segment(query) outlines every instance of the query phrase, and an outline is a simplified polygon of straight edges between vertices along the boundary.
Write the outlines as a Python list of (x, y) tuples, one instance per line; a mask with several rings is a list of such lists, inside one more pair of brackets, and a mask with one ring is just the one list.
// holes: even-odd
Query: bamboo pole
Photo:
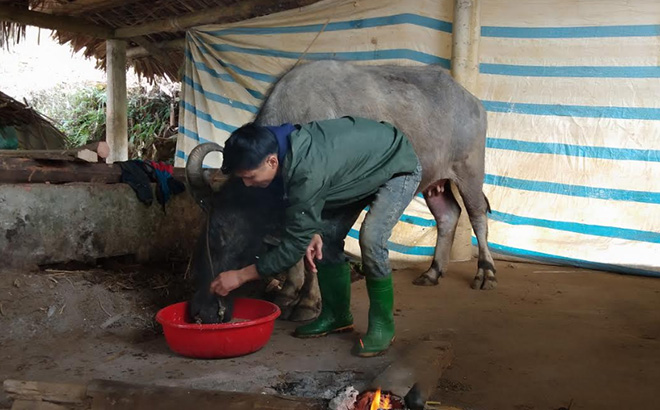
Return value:
[(106, 40), (107, 82), (106, 129), (106, 140), (110, 149), (110, 153), (106, 163), (110, 163), (128, 160), (127, 103), (126, 68), (126, 42), (122, 40)]

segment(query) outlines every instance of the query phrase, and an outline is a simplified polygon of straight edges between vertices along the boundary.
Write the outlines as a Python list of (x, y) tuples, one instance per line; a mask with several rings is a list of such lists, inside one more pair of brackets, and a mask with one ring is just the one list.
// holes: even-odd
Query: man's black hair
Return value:
[(226, 142), (224, 146), (222, 170), (223, 174), (231, 174), (237, 171), (251, 170), (259, 167), (268, 155), (273, 154), (277, 155), (278, 151), (278, 144), (274, 134), (265, 127), (259, 126), (252, 123), (248, 123), (234, 131)]

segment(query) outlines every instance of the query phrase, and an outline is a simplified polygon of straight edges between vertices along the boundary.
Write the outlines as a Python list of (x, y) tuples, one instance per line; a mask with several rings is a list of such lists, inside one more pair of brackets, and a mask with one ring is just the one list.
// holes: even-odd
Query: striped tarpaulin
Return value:
[[(490, 115), (486, 160), (485, 191), (494, 210), (490, 217), (490, 247), (498, 255), (660, 277), (660, 263), (654, 258), (660, 251), (660, 55), (660, 3), (654, 0), (579, 2), (564, 0), (524, 2), (509, 0), (482, 0), (481, 14), (480, 73), (476, 92)], [(386, 0), (331, 1), (234, 24), (199, 27), (188, 32), (176, 165), (181, 166), (195, 144), (208, 141), (224, 142), (230, 132), (253, 118), (270, 86), (305, 53), (303, 61), (321, 59), (344, 59), (360, 64), (427, 64), (450, 65), (453, 0), (390, 1)], [(390, 238), (390, 252), (394, 262), (429, 260), (435, 244), (435, 222), (421, 198), (414, 199)], [(359, 220), (347, 240), (347, 252), (358, 255)], [(219, 166), (220, 156), (207, 160), (208, 166)]]

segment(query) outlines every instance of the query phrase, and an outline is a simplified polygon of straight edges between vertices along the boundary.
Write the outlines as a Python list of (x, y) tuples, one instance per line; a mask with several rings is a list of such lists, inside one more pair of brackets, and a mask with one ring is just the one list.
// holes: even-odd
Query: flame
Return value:
[(372, 399), (372, 404), (371, 402), (370, 410), (379, 410), (380, 406), (381, 391), (380, 387), (375, 393)]
[(370, 410), (381, 410), (392, 409), (391, 401), (389, 394), (385, 394), (381, 395), (381, 389), (379, 388), (374, 394), (373, 398), (371, 403)]
[(360, 344), (363, 349), (364, 347), (364, 345), (362, 339), (359, 339)]
[(381, 400), (381, 409), (392, 409), (392, 407), (390, 401), (390, 397), (389, 395), (385, 395)]

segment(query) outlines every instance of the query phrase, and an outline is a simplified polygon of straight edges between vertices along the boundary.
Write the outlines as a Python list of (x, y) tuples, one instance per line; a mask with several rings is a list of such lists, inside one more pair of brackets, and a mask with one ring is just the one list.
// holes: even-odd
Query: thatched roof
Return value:
[(65, 143), (65, 135), (55, 127), (47, 118), (31, 107), (16, 100), (0, 91), (0, 130), (12, 127), (16, 130), (20, 149), (60, 149), (64, 147)]
[(138, 74), (150, 79), (162, 76), (178, 80), (180, 66), (183, 61), (182, 45), (186, 28), (202, 24), (234, 22), (310, 4), (319, 0), (0, 0), (0, 47), (6, 47), (24, 37), (26, 24), (55, 29), (54, 36), (61, 44), (70, 44), (75, 52), (83, 50), (85, 56), (97, 58), (98, 67), (105, 67), (105, 38), (120, 38), (127, 39), (129, 64), (133, 66)]

